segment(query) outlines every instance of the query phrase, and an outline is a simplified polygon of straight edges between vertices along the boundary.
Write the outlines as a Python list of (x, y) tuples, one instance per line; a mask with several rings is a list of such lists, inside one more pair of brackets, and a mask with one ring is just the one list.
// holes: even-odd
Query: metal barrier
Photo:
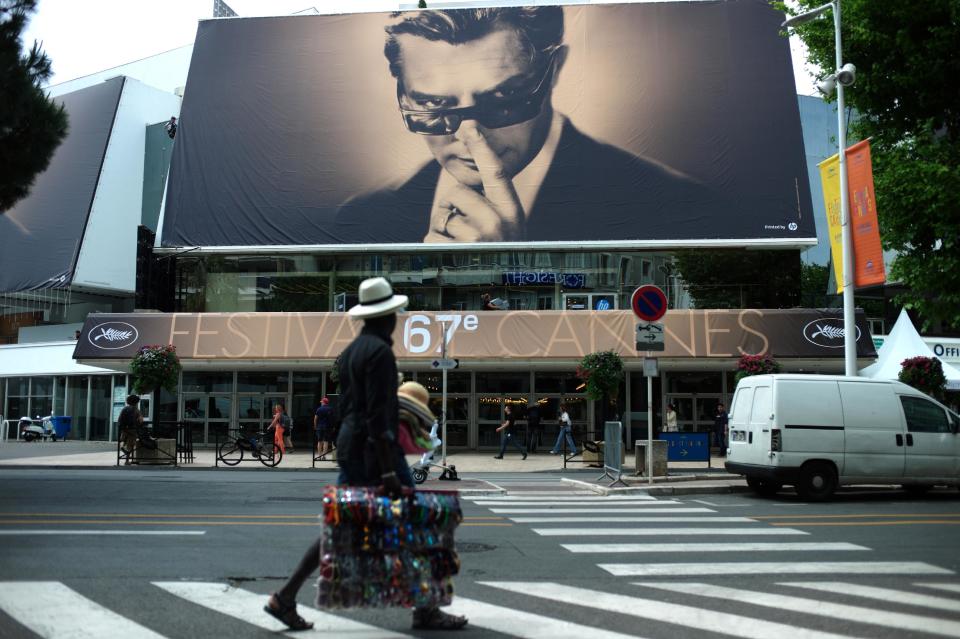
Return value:
[(614, 480), (609, 484), (610, 488), (616, 484), (627, 485), (622, 479), (623, 447), (623, 427), (621, 422), (606, 421), (604, 429), (603, 467), (605, 473), (597, 479), (599, 480), (607, 478)]
[[(117, 466), (121, 465), (121, 461), (125, 465), (178, 465), (176, 423), (158, 423), (155, 428), (145, 424), (137, 427), (137, 442), (135, 448), (129, 451), (122, 447), (122, 437), (117, 438)], [(166, 442), (173, 442), (169, 447)]]
[(177, 444), (176, 449), (179, 463), (194, 463), (193, 438), (193, 429), (195, 424), (187, 422), (179, 422), (177, 430)]

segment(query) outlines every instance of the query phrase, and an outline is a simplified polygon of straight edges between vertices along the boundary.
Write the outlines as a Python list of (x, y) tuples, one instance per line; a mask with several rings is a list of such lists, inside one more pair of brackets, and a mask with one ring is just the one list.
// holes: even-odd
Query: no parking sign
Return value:
[(667, 301), (666, 296), (663, 291), (659, 287), (652, 285), (645, 285), (637, 288), (633, 293), (631, 297), (631, 307), (639, 319), (648, 322), (654, 322), (662, 318), (667, 309)]

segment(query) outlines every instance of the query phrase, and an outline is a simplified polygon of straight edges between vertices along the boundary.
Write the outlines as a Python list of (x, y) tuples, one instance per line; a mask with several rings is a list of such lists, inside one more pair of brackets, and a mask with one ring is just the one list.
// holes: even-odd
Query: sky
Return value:
[[(53, 62), (54, 76), (48, 84), (55, 84), (131, 62), (182, 46), (193, 42), (198, 20), (212, 17), (213, 0), (39, 0), (37, 11), (24, 34), (25, 47), (35, 40), (40, 41)], [(399, 0), (226, 0), (240, 16), (285, 15), (315, 7), (323, 13), (380, 11), (398, 9)], [(798, 95), (816, 95), (808, 70), (805, 49), (796, 36), (790, 38)]]

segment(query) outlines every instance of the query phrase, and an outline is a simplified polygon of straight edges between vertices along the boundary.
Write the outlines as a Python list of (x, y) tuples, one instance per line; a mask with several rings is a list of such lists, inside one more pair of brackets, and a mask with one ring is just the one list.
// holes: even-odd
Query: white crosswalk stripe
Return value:
[(660, 522), (675, 523), (749, 523), (756, 520), (744, 517), (700, 516), (681, 516), (677, 517), (671, 516), (648, 517), (640, 516), (602, 516), (598, 517), (574, 516), (562, 516), (560, 517), (507, 517), (512, 521), (519, 523), (656, 523)]
[(524, 639), (550, 639), (582, 637), (593, 639), (634, 639), (635, 636), (602, 630), (594, 626), (585, 626), (540, 615), (523, 612), (510, 608), (493, 605), (461, 597), (455, 597), (453, 604), (444, 610), (453, 614), (464, 615), (469, 619), (469, 626), (484, 628), (507, 635)]
[(700, 562), (695, 563), (621, 564), (599, 564), (600, 568), (609, 572), (615, 576), (676, 576), (786, 574), (953, 574), (952, 571), (922, 562), (744, 562), (714, 563)]
[(500, 497), (469, 497), (465, 499), (473, 501), (550, 501), (554, 502), (571, 501), (602, 501), (607, 502), (630, 501), (657, 501), (661, 503), (678, 503), (674, 501), (661, 501), (649, 494), (600, 496), (595, 493), (566, 493), (546, 492), (542, 491), (535, 494), (530, 491), (525, 491), (520, 495), (511, 490), (508, 495)]
[(944, 610), (954, 612), (960, 611), (960, 601), (952, 599), (894, 589), (869, 586), (845, 582), (788, 582), (780, 585), (872, 599), (900, 604)]
[(121, 637), (133, 639), (163, 639), (163, 635), (157, 633), (132, 621), (85, 597), (59, 582), (42, 582), (19, 581), (15, 582), (0, 582), (0, 609), (24, 626), (43, 638), (98, 639), (104, 637)]
[(751, 535), (772, 536), (795, 535), (808, 535), (808, 532), (787, 528), (728, 528), (716, 527), (706, 528), (700, 527), (694, 528), (566, 528), (532, 529), (535, 533), (544, 536), (707, 536), (726, 535), (747, 536)]
[(750, 639), (769, 639), (773, 637), (788, 637), (792, 639), (838, 639), (848, 636), (809, 629), (707, 609), (700, 606), (691, 606), (610, 593), (546, 582), (478, 582), (484, 585), (524, 595), (542, 598), (566, 604), (593, 608), (607, 612), (660, 621), (709, 632), (721, 631), (725, 635)]
[(921, 584), (914, 584), (922, 587), (929, 588), (944, 590), (946, 591), (960, 593), (960, 584), (936, 583), (923, 583)]
[[(829, 602), (800, 597), (787, 596), (756, 591), (750, 591), (700, 583), (637, 583), (634, 585), (683, 593), (701, 597), (707, 597), (782, 610), (801, 611), (806, 614), (821, 616), (845, 620), (856, 620), (860, 623), (910, 631), (921, 629), (925, 632), (952, 637), (960, 636), (960, 622)], [(897, 599), (893, 599), (899, 603), (903, 603)]]
[(607, 507), (638, 506), (646, 507), (657, 506), (662, 506), (662, 503), (653, 501), (625, 500), (612, 502), (593, 500), (517, 500), (486, 500), (473, 502), (478, 506), (513, 507), (553, 506), (562, 507), (583, 507), (587, 506), (592, 507), (603, 506)]
[(638, 514), (665, 513), (709, 513), (716, 512), (710, 509), (698, 507), (668, 508), (644, 507), (640, 508), (632, 507), (623, 508), (597, 507), (585, 507), (575, 508), (490, 508), (491, 512), (495, 514), (515, 515), (534, 514)]
[[(192, 603), (238, 619), (269, 631), (281, 631), (287, 628), (262, 610), (267, 601), (266, 596), (220, 583), (188, 582), (153, 582), (155, 586)], [(409, 635), (393, 632), (304, 606), (298, 606), (298, 613), (306, 620), (315, 624), (311, 631), (299, 631), (289, 634), (296, 637), (329, 636), (343, 637), (351, 639), (391, 639), (408, 637)]]
[(866, 551), (871, 550), (866, 547), (844, 542), (825, 543), (821, 542), (778, 542), (774, 543), (752, 542), (736, 542), (730, 543), (712, 542), (706, 547), (701, 543), (660, 543), (590, 544), (561, 544), (561, 547), (574, 553), (661, 553), (722, 552), (816, 552), (839, 551)]

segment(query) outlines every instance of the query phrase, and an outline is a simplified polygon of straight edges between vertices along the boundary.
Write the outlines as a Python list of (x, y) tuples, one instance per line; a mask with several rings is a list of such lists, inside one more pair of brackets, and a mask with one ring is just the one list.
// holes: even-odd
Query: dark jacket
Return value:
[(384, 336), (365, 326), (354, 340), (343, 352), (340, 357), (339, 375), (341, 428), (337, 440), (338, 462), (363, 457), (369, 464), (368, 457), (372, 455), (372, 441), (380, 437), (394, 442), (397, 433), (399, 408), (397, 399), (398, 379), (396, 360), (391, 348), (392, 342), (389, 336)]
[(121, 410), (117, 421), (119, 430), (130, 429), (135, 429), (141, 424), (142, 420), (140, 411), (134, 406), (128, 404)]
[[(566, 122), (553, 160), (528, 217), (526, 236), (527, 241), (575, 241), (669, 239), (703, 237), (709, 226), (702, 223), (716, 212), (718, 198), (699, 183), (656, 163), (588, 137)], [(441, 168), (437, 161), (430, 161), (405, 183), (355, 196), (339, 207), (333, 231), (337, 243), (421, 243), (428, 230), (430, 213)], [(737, 225), (736, 219), (727, 223)]]

